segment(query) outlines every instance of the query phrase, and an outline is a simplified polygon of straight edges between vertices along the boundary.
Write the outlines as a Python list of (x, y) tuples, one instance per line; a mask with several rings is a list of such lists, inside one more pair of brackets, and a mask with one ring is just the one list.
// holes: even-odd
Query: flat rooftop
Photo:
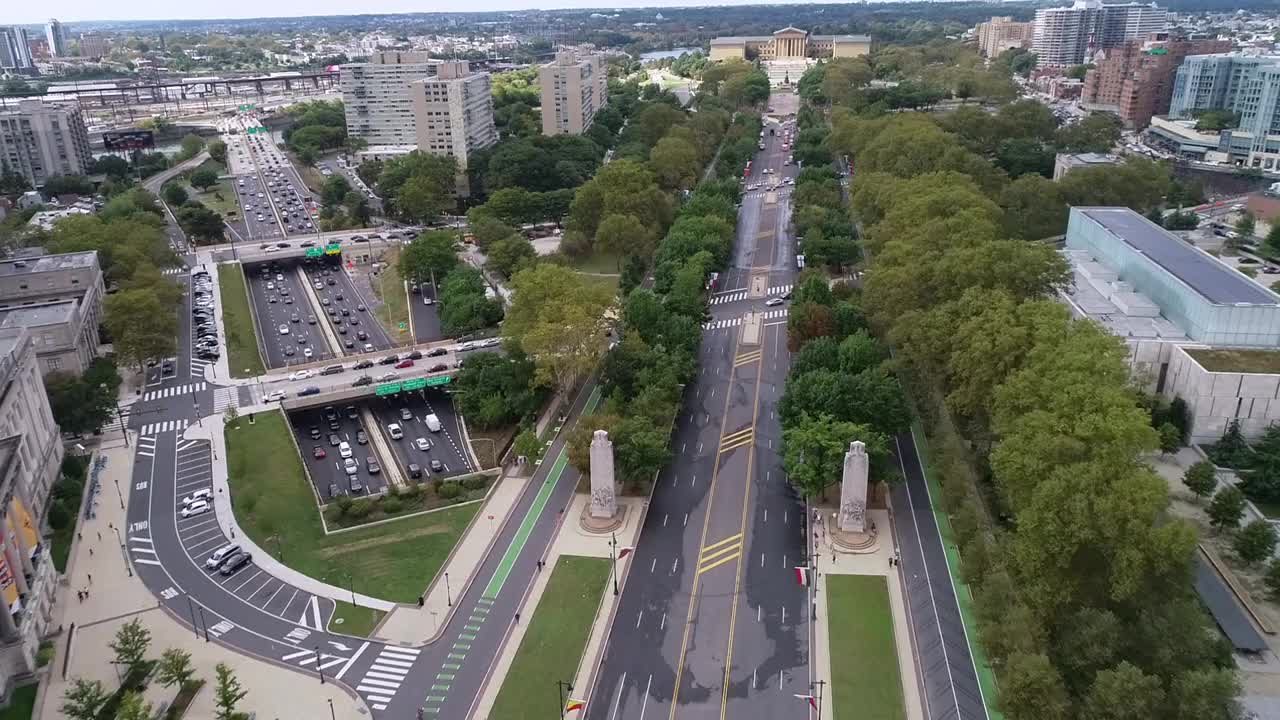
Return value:
[(1147, 257), (1210, 302), (1219, 305), (1251, 305), (1280, 306), (1280, 297), (1245, 276), (1185, 242), (1129, 208), (1075, 208), (1082, 214), (1100, 225), (1111, 234), (1139, 253)]
[(76, 299), (29, 306), (22, 306), (0, 311), (0, 327), (36, 327), (49, 325), (62, 324), (70, 321), (74, 316), (77, 303)]
[(1280, 374), (1280, 350), (1252, 349), (1228, 349), (1184, 348), (1184, 351), (1209, 372), (1221, 372), (1267, 374)]
[(22, 275), (92, 267), (96, 262), (96, 251), (80, 252), (41, 256), (37, 258), (15, 259), (4, 260), (0, 261), (0, 277)]

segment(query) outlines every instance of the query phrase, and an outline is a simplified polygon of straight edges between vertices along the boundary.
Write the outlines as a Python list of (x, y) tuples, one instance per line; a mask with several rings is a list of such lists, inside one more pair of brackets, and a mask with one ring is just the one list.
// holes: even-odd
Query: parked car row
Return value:
[(191, 297), (193, 325), (193, 340), (192, 353), (194, 357), (205, 360), (217, 360), (220, 356), (219, 341), (216, 323), (213, 295), (214, 290), (209, 272), (202, 270), (197, 270), (191, 274)]

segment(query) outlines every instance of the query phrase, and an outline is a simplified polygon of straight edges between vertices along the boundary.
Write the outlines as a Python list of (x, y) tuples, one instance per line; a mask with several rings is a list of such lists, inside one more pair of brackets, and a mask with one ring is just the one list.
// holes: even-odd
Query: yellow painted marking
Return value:
[(727, 435), (721, 437), (721, 444), (729, 442), (751, 435), (754, 431), (754, 427), (748, 427)]
[(704, 546), (700, 552), (704, 555), (709, 551), (739, 540), (742, 538), (742, 533), (738, 533), (715, 543)]
[(739, 559), (741, 556), (741, 552), (734, 552), (733, 554), (722, 558), (708, 565), (703, 565), (699, 567), (697, 574), (701, 575), (729, 562)]
[(739, 366), (751, 363), (761, 358), (762, 352), (758, 350), (751, 352), (745, 353), (736, 357), (735, 360), (735, 366)]
[(754, 436), (750, 436), (737, 440), (736, 440), (731, 443), (725, 444), (722, 443), (719, 449), (720, 454), (752, 444), (754, 440)]

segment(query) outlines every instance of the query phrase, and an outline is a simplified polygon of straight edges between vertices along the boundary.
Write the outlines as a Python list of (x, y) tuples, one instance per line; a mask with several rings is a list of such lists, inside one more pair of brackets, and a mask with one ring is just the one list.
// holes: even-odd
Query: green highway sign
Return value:
[(406, 391), (417, 390), (423, 389), (427, 384), (427, 380), (424, 378), (413, 378), (403, 381), (402, 385), (402, 389)]
[(324, 254), (329, 255), (339, 255), (342, 251), (341, 244), (337, 242), (329, 243), (324, 250)]
[(453, 378), (447, 374), (442, 376), (438, 376), (427, 378), (425, 380), (425, 386), (437, 386), (449, 384)]
[(312, 247), (307, 249), (305, 253), (305, 257), (310, 258), (317, 258), (322, 257), (324, 253), (322, 249), (317, 247)]
[(375, 395), (380, 396), (392, 395), (401, 391), (402, 387), (401, 383), (397, 382), (393, 383), (387, 383), (376, 386), (375, 391)]

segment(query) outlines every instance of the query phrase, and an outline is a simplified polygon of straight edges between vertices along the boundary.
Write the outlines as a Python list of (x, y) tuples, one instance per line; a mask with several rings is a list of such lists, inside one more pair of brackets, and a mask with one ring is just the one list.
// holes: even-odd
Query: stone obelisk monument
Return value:
[[(864, 443), (860, 441), (853, 441), (844, 458), (838, 524), (839, 531), (850, 533), (866, 533), (866, 507), (869, 461)], [(593, 445), (593, 491), (594, 489), (594, 443)]]
[(617, 513), (613, 445), (608, 436), (608, 431), (598, 430), (594, 432), (590, 448), (590, 477), (591, 497), (589, 514), (592, 519), (612, 519)]

